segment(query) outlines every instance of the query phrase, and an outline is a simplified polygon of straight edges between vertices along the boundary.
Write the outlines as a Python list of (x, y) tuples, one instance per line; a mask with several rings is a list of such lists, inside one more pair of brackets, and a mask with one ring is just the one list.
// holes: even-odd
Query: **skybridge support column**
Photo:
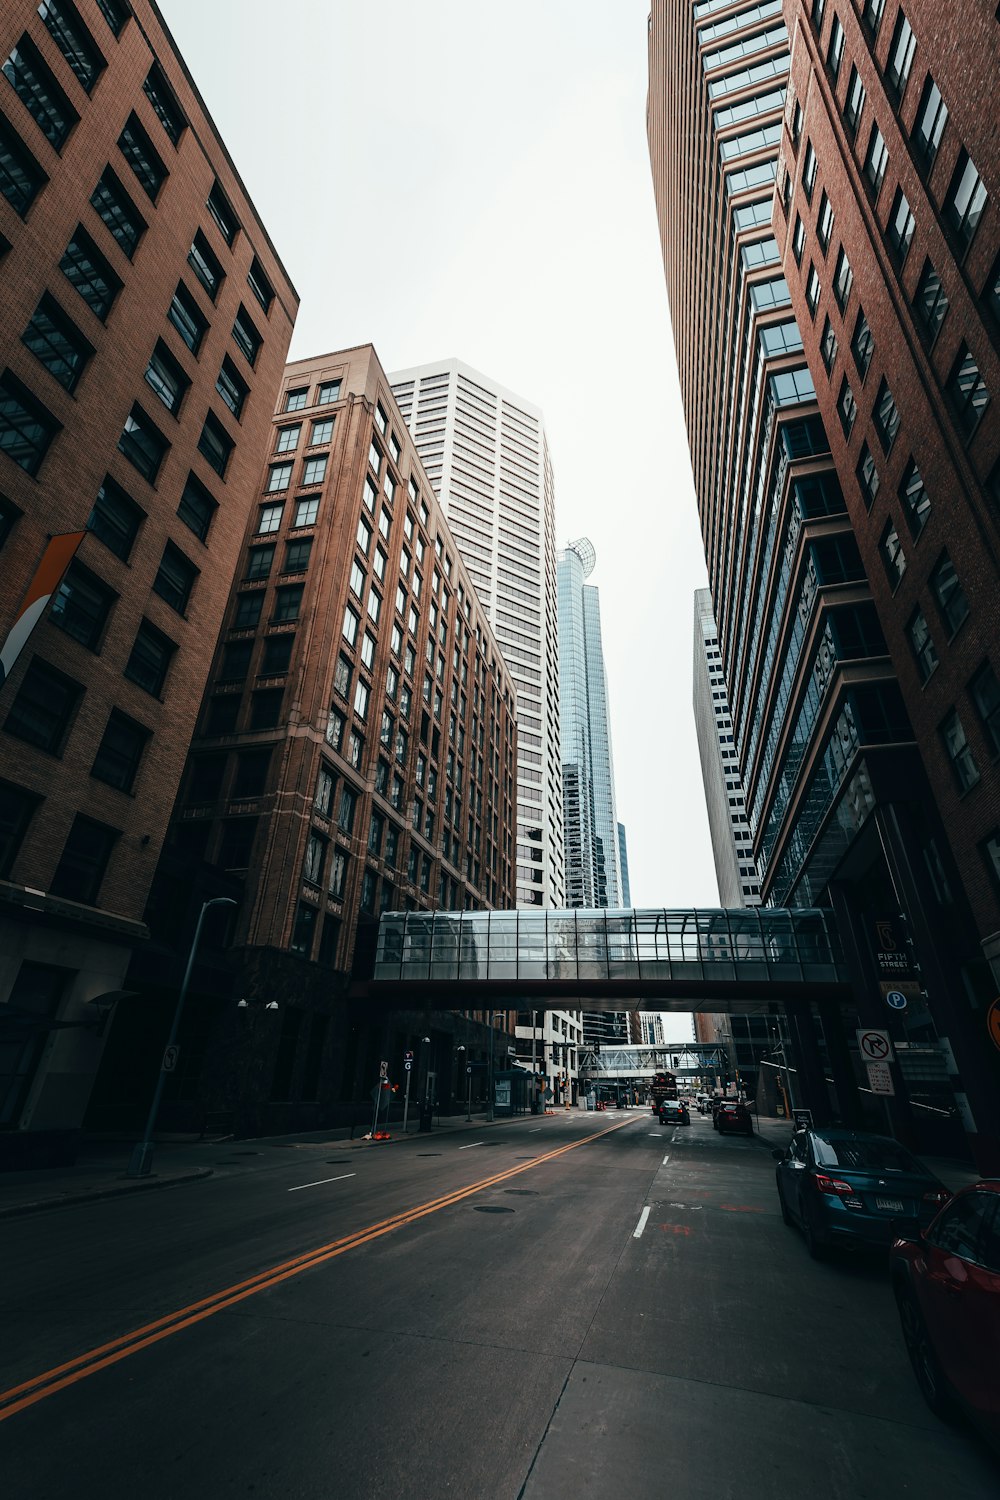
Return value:
[(795, 1051), (795, 1066), (797, 1070), (797, 1100), (801, 1106), (811, 1109), (815, 1125), (831, 1124), (831, 1112), (828, 1088), (826, 1084), (811, 1007), (807, 1001), (785, 1003), (786, 1015)]

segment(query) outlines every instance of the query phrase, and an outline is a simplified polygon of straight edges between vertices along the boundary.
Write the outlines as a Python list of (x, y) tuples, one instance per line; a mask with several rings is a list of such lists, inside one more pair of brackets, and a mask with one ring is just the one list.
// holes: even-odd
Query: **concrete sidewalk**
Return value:
[[(369, 1151), (431, 1140), (436, 1134), (490, 1129), (530, 1117), (521, 1115), (488, 1121), (483, 1116), (467, 1121), (464, 1115), (435, 1117), (431, 1132), (420, 1132), (416, 1118), (411, 1116), (405, 1136), (399, 1125), (391, 1127), (389, 1141), (370, 1141), (348, 1126), (293, 1135), (239, 1139), (229, 1136), (206, 1139), (161, 1137), (156, 1140), (152, 1174), (135, 1180), (125, 1176), (135, 1138), (84, 1138), (76, 1163), (71, 1167), (0, 1172), (0, 1218), (186, 1184), (211, 1177), (219, 1165), (241, 1165), (244, 1158), (290, 1149), (321, 1150), (334, 1145), (340, 1151)], [(219, 1162), (220, 1152), (227, 1160)]]

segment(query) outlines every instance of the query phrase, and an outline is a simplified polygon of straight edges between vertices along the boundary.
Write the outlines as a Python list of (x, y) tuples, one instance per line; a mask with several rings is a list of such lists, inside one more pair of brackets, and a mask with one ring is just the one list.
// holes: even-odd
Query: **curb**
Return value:
[(71, 1206), (123, 1196), (138, 1192), (169, 1188), (205, 1179), (213, 1175), (214, 1168), (201, 1168), (183, 1175), (157, 1180), (142, 1180), (96, 1190), (41, 1199), (0, 1208), (0, 1219), (30, 1214), (56, 1208)]

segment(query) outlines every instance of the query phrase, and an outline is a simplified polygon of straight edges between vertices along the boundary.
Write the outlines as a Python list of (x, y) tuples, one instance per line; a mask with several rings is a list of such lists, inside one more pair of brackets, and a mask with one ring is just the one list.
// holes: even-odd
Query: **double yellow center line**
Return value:
[(89, 1351), (0, 1393), (0, 1422), (67, 1387), (85, 1379), (143, 1349), (319, 1265), (436, 1212), (625, 1127), (629, 1120), (566, 1144), (530, 1160), (320, 1246), (201, 1299)]

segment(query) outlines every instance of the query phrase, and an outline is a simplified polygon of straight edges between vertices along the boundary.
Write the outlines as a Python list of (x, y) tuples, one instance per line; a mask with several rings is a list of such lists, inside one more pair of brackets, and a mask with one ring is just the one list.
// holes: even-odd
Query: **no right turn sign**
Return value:
[(878, 1063), (891, 1062), (893, 1057), (892, 1047), (888, 1031), (877, 1029), (867, 1028), (857, 1030), (858, 1045), (861, 1055), (865, 1062)]

